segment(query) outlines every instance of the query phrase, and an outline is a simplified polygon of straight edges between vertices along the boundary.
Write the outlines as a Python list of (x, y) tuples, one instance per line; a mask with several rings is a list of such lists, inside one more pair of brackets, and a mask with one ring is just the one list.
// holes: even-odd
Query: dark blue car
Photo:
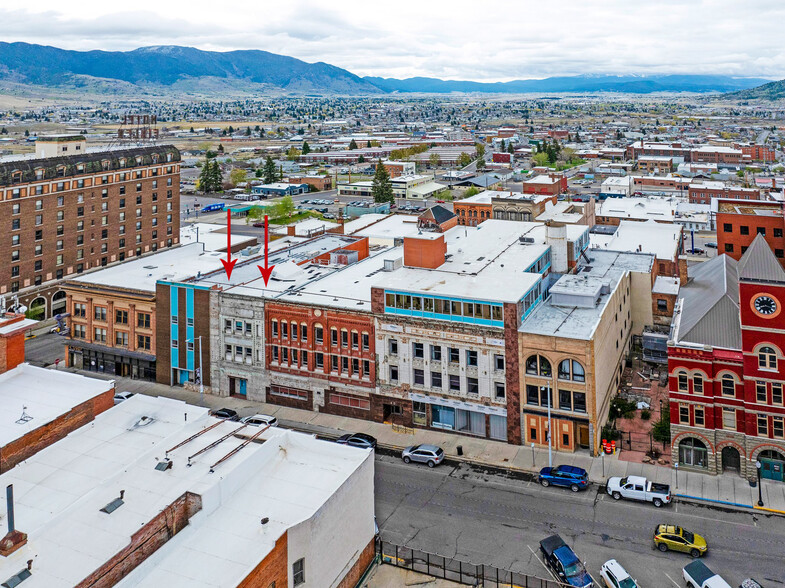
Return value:
[(542, 486), (547, 487), (552, 485), (555, 486), (569, 487), (574, 493), (587, 488), (589, 484), (588, 473), (583, 469), (578, 467), (566, 465), (542, 468), (539, 474), (538, 480)]
[(580, 560), (570, 547), (566, 545), (559, 535), (554, 535), (540, 541), (540, 549), (544, 560), (547, 566), (557, 578), (562, 583), (579, 588), (587, 588), (593, 586), (593, 580)]

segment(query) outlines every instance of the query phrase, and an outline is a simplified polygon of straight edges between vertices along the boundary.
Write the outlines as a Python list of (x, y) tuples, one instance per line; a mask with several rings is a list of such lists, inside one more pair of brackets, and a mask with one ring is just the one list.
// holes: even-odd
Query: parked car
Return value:
[(372, 436), (362, 433), (349, 433), (342, 436), (335, 440), (337, 443), (365, 449), (375, 449), (378, 441)]
[(240, 422), (250, 426), (269, 426), (273, 427), (277, 426), (278, 422), (276, 417), (268, 415), (260, 414), (254, 414), (240, 419)]
[(258, 221), (260, 222), (255, 222), (251, 225), (254, 227), (258, 227), (256, 228), (262, 227), (262, 229), (265, 225), (264, 221)]
[(114, 406), (121, 403), (135, 395), (135, 393), (126, 391), (122, 392), (116, 392), (114, 395)]
[(443, 204), (441, 203), (445, 203), (445, 200), (438, 199), (437, 201), (436, 199), (436, 203)]
[(703, 561), (695, 561), (683, 567), (683, 577), (686, 582), (688, 588), (731, 588), (731, 586), (720, 576), (709, 569)]
[(232, 421), (239, 421), (240, 418), (237, 412), (231, 409), (225, 407), (215, 410), (211, 414), (216, 417), (221, 418)]
[(433, 445), (418, 445), (408, 447), (402, 451), (402, 460), (406, 463), (414, 462), (425, 463), (431, 468), (442, 463), (444, 459), (444, 452), (440, 447)]
[(587, 488), (589, 484), (588, 473), (583, 469), (578, 467), (566, 465), (562, 465), (554, 467), (545, 467), (540, 470), (538, 480), (542, 486), (547, 487), (551, 485), (555, 486), (568, 487), (574, 492)]
[(561, 583), (580, 588), (585, 588), (593, 586), (593, 580), (578, 557), (559, 535), (553, 535), (540, 541), (540, 550), (546, 565)]
[(607, 588), (638, 588), (637, 583), (629, 574), (614, 558), (604, 563), (600, 570), (600, 574)]
[(695, 534), (680, 527), (672, 525), (660, 524), (655, 529), (653, 538), (655, 547), (662, 552), (667, 552), (668, 550), (677, 551), (689, 554), (695, 558), (705, 555), (708, 549), (707, 541), (699, 535)]
[(695, 247), (697, 248), (688, 249), (687, 252), (688, 253), (696, 255), (701, 255), (705, 254), (705, 250), (700, 248)]
[(653, 503), (655, 507), (660, 507), (671, 502), (672, 496), (668, 485), (651, 482), (644, 477), (634, 476), (630, 476), (622, 478), (616, 477), (609, 478), (606, 485), (606, 492), (616, 500), (623, 498), (642, 501), (648, 501)]
[(718, 246), (716, 242), (706, 242), (705, 241), (704, 246), (708, 248), (717, 249)]

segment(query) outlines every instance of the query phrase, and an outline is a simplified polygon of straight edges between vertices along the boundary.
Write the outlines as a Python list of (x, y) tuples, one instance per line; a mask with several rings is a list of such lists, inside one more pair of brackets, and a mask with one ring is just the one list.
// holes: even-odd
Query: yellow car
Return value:
[(666, 552), (670, 550), (688, 553), (694, 558), (700, 557), (706, 553), (708, 549), (706, 540), (702, 537), (678, 526), (661, 524), (654, 529), (654, 546), (662, 552)]

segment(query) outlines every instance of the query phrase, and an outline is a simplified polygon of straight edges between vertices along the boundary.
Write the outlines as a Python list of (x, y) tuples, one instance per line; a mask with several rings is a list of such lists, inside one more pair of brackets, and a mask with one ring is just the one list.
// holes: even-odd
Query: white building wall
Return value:
[(288, 587), (293, 588), (292, 565), (301, 558), (305, 559), (305, 583), (300, 585), (305, 588), (330, 588), (337, 586), (358, 559), (362, 551), (374, 538), (374, 451), (345, 447), (348, 451), (367, 451), (368, 455), (363, 463), (325, 503), (313, 516), (288, 529)]

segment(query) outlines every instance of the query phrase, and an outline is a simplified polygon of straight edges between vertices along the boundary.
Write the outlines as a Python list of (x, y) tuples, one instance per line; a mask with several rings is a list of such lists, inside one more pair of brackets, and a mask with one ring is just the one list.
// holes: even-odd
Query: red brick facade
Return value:
[[(718, 253), (726, 253), (738, 261), (757, 235), (762, 232), (768, 244), (781, 264), (785, 267), (785, 204), (779, 202), (753, 201), (748, 203), (720, 200), (718, 204), (718, 210), (716, 218)], [(760, 210), (763, 214), (755, 212)]]

